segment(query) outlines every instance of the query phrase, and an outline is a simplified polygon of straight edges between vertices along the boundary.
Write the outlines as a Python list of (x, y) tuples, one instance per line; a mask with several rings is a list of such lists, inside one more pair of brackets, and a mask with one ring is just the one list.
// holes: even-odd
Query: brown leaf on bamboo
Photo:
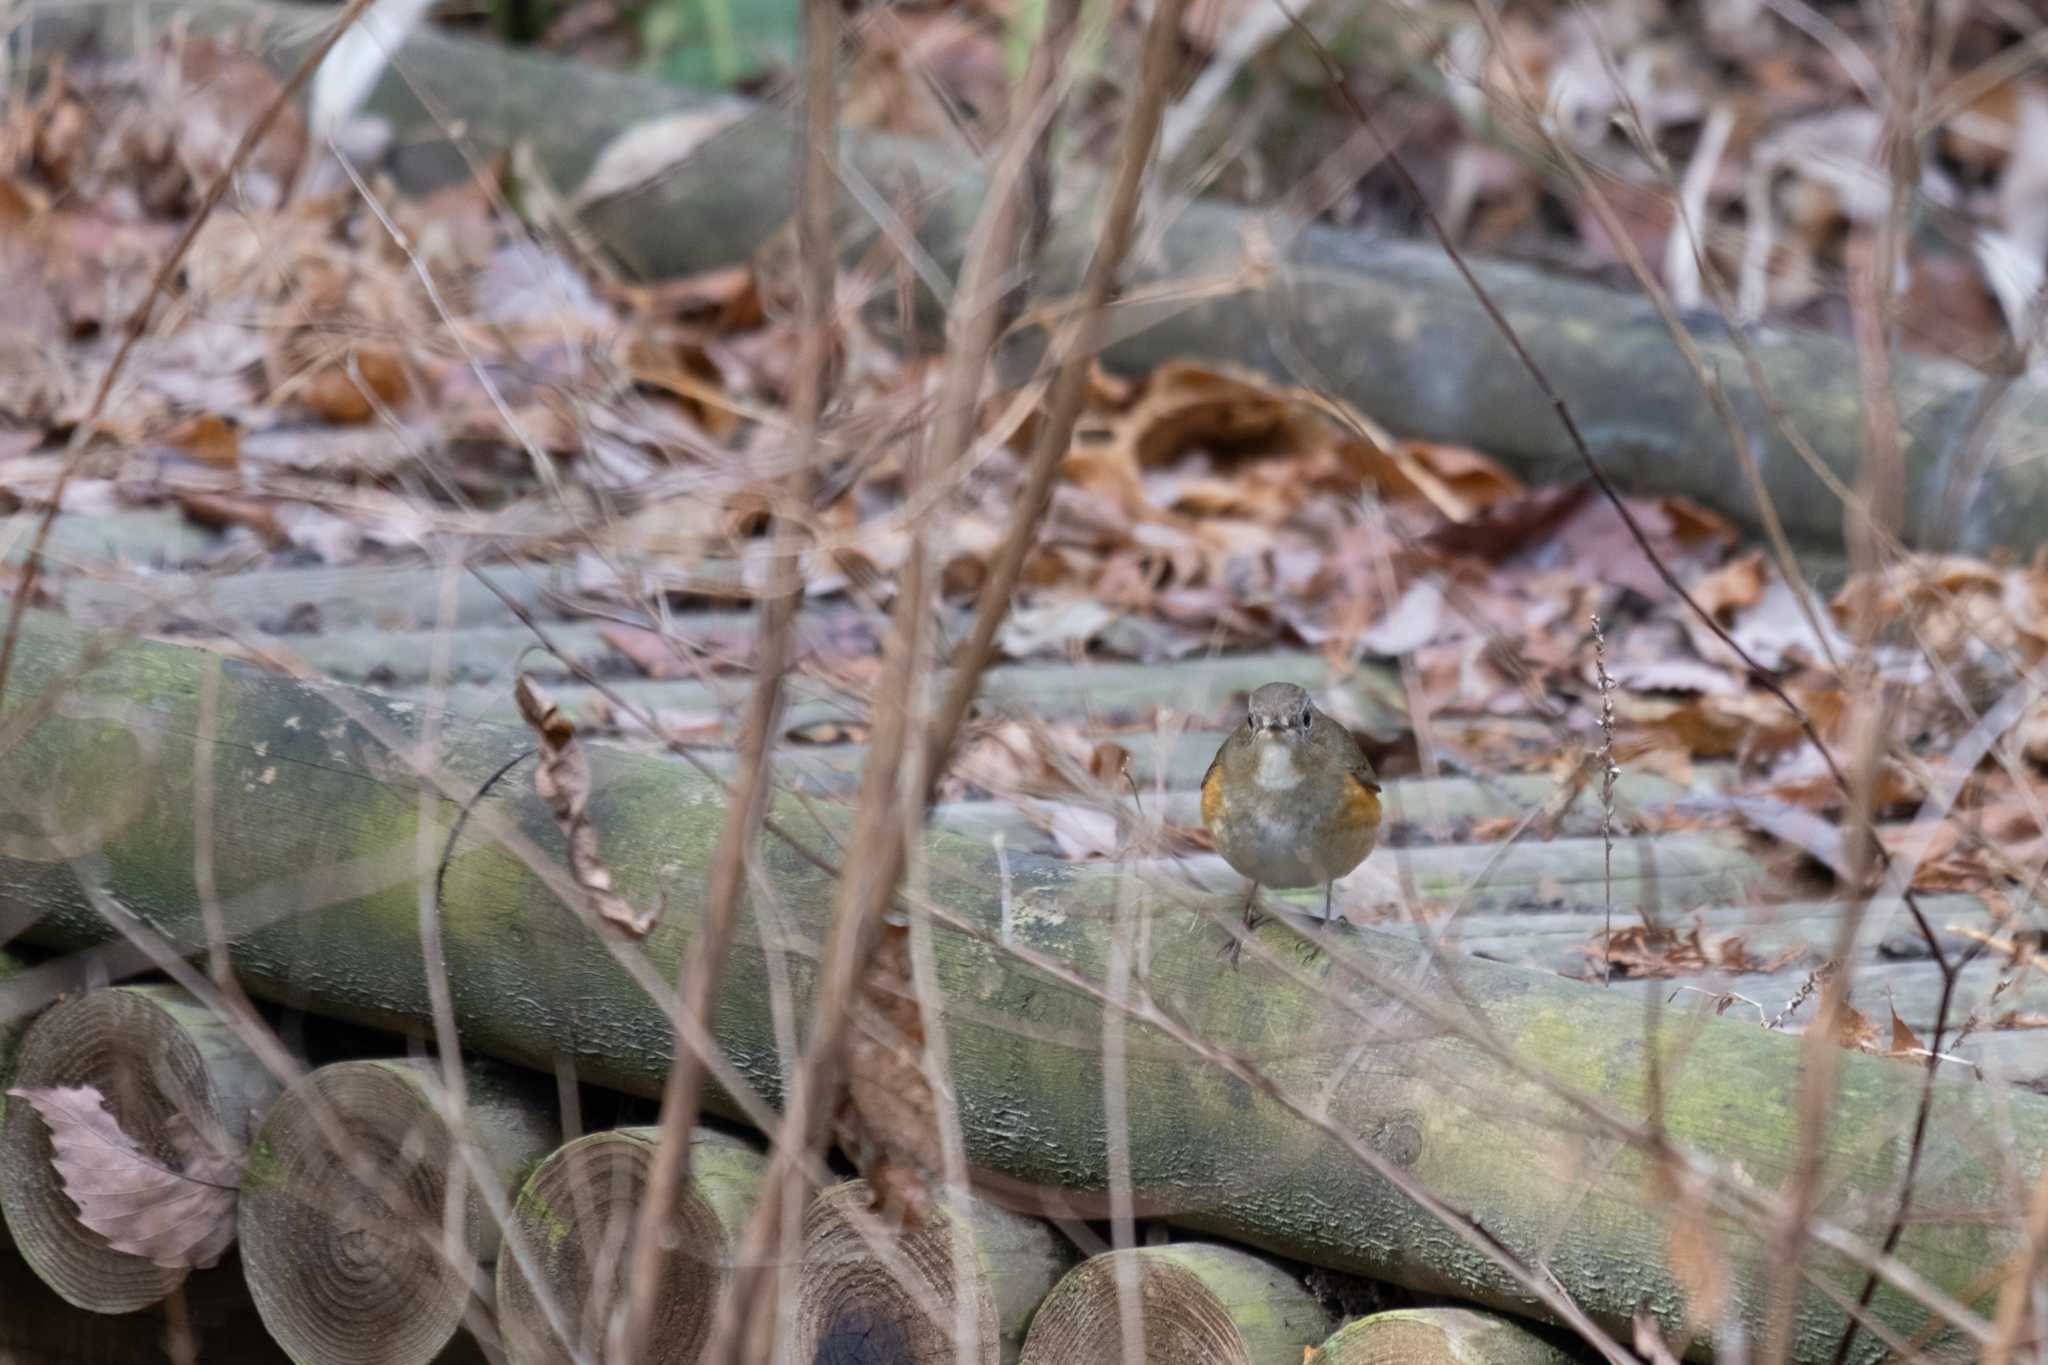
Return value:
[(908, 928), (887, 922), (850, 1021), (847, 1043), (846, 1088), (834, 1117), (839, 1143), (874, 1191), (874, 1210), (892, 1223), (909, 1228), (922, 1227), (931, 1207), (933, 1185), (943, 1165), (936, 1095), (924, 1064), (925, 1030), (913, 981)]
[(527, 675), (521, 674), (514, 691), (521, 713), (539, 740), (539, 761), (534, 786), (564, 834), (572, 876), (597, 917), (636, 938), (644, 936), (654, 925), (656, 913), (635, 909), (615, 887), (599, 852), (596, 829), (587, 816), (592, 779), (587, 756), (576, 740), (575, 726), (548, 695)]
[(1612, 967), (1636, 978), (1677, 977), (1710, 971), (1732, 974), (1779, 972), (1807, 951), (1803, 944), (1763, 959), (1750, 952), (1742, 936), (1735, 934), (1709, 934), (1697, 922), (1684, 934), (1669, 928), (1633, 925), (1618, 929), (1582, 949), (1598, 968)]
[(166, 1268), (203, 1268), (215, 1264), (234, 1238), (240, 1156), (228, 1150), (224, 1134), (201, 1135), (187, 1116), (174, 1113), (167, 1128), (177, 1157), (174, 1165), (145, 1150), (120, 1125), (95, 1087), (14, 1088), (6, 1093), (32, 1105), (49, 1128), (53, 1166), (83, 1225), (105, 1239), (110, 1248)]

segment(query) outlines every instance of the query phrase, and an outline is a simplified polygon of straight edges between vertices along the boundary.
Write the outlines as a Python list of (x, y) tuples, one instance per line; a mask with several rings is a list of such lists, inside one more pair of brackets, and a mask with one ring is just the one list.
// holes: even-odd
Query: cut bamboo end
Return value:
[[(153, 985), (97, 989), (43, 1012), (22, 1035), (4, 1088), (94, 1087), (122, 1129), (144, 1151), (171, 1168), (182, 1168), (184, 1159), (173, 1139), (174, 1115), (239, 1147), (282, 1087), (224, 1023), (179, 988)], [(69, 1303), (99, 1313), (126, 1313), (155, 1304), (186, 1278), (187, 1270), (156, 1266), (145, 1258), (113, 1249), (101, 1235), (83, 1226), (54, 1166), (48, 1126), (33, 1106), (14, 1100), (0, 1116), (0, 1209), (15, 1245), (39, 1278)]]
[[(661, 1130), (643, 1127), (592, 1133), (561, 1146), (536, 1169), (519, 1194), (511, 1226), (519, 1254), (501, 1254), (497, 1268), (499, 1324), (506, 1354), (515, 1365), (555, 1365), (606, 1358), (606, 1335), (622, 1299), (633, 1252), (636, 1226)], [(690, 1180), (679, 1190), (671, 1212), (670, 1237), (660, 1258), (653, 1325), (641, 1359), (650, 1364), (696, 1361), (703, 1348), (765, 1163), (758, 1151), (737, 1140), (700, 1129), (693, 1137)]]
[(1330, 1316), (1294, 1276), (1266, 1258), (1231, 1247), (1192, 1243), (1105, 1253), (1088, 1259), (1060, 1280), (1034, 1316), (1022, 1356), (1022, 1365), (1086, 1365), (1094, 1361), (1124, 1361), (1124, 1305), (1135, 1311), (1144, 1339), (1143, 1363), (1173, 1365), (1196, 1360), (1221, 1365), (1300, 1365), (1306, 1350), (1322, 1342), (1332, 1326)]
[[(347, 1061), (321, 1068), (295, 1083), (273, 1106), (251, 1143), (239, 1208), (244, 1270), (255, 1303), (272, 1335), (300, 1365), (425, 1365), (450, 1343), (463, 1317), (472, 1284), (489, 1285), (479, 1267), (494, 1258), (498, 1241), (469, 1163), (461, 1161), (443, 1113), (438, 1066), (430, 1061)], [(465, 1133), (504, 1200), (555, 1140), (552, 1117), (523, 1082), (494, 1068), (468, 1067)], [(461, 1240), (449, 1254), (450, 1190), (462, 1190)]]
[[(892, 1233), (881, 1220), (862, 1217), (873, 1196), (866, 1180), (854, 1180), (822, 1190), (812, 1201), (804, 1217), (794, 1323), (781, 1342), (780, 1365), (811, 1365), (824, 1361), (885, 1359), (911, 1365), (954, 1365), (958, 1337), (973, 1332), (973, 1360), (989, 1365), (1017, 1360), (1030, 1315), (1073, 1261), (1067, 1245), (1048, 1225), (969, 1197), (958, 1206), (960, 1221), (937, 1201), (921, 1229)], [(966, 1274), (956, 1276), (956, 1231), (965, 1233)]]
[(1500, 1315), (1464, 1308), (1421, 1308), (1383, 1312), (1350, 1323), (1327, 1340), (1313, 1358), (1313, 1365), (1573, 1365), (1575, 1357), (1531, 1325)]

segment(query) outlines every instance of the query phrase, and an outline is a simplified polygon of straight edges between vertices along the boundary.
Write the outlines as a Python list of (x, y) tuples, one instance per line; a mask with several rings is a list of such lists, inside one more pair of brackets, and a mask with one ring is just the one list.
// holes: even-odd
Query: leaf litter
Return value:
[[(368, 166), (368, 192), (307, 193), (305, 130), (286, 120), (232, 207), (205, 226), (120, 391), (87, 441), (67, 512), (163, 507), (231, 534), (238, 567), (405, 562), (429, 541), (524, 558), (574, 557), (579, 601), (614, 623), (655, 607), (747, 603), (767, 575), (766, 510), (790, 455), (781, 421), (794, 332), (772, 265), (785, 243), (692, 279), (639, 284), (507, 216), (502, 161), (433, 196), (406, 198)], [(1585, 482), (1529, 489), (1484, 452), (1397, 436), (1319, 396), (1228, 365), (1184, 357), (1139, 375), (1098, 371), (1000, 648), (1006, 657), (1165, 662), (1220, 650), (1311, 647), (1338, 665), (1397, 660), (1446, 757), (1479, 771), (1547, 769), (1560, 752), (1597, 743), (1589, 615), (1609, 623), (1621, 764), (1838, 825), (1840, 802), (1819, 753), (1782, 708), (1667, 588), (1609, 503)], [(1990, 702), (2026, 682), (2048, 648), (2048, 562), (1907, 555), (1825, 597), (1808, 595), (1713, 514), (1680, 498), (1629, 499), (1658, 556), (1844, 752), (1853, 689), (1878, 687), (1907, 738), (1882, 758), (1877, 814), (1902, 819), (1944, 778), (1960, 790), (1912, 884), (2021, 900), (2048, 854), (2036, 812), (2048, 809), (2048, 701), (2035, 698), (1983, 764), (1953, 774), (1946, 759)], [(145, 59), (60, 65), (0, 116), (0, 259), (22, 285), (0, 339), (0, 485), (12, 509), (46, 504), (83, 401), (219, 148), (275, 89), (274, 76), (221, 39), (169, 38)], [(806, 597), (851, 622), (804, 655), (862, 687), (848, 666), (878, 652), (871, 611), (888, 600), (909, 538), (901, 438), (928, 418), (938, 361), (895, 348), (858, 308), (843, 308), (834, 377), (849, 424), (807, 523)], [(1099, 772), (1097, 732), (991, 715), (978, 720), (942, 791), (1030, 797), (1055, 845), (1072, 857), (1116, 857), (1133, 836), (1115, 807), (1132, 785)], [(949, 532), (939, 577), (944, 612), (969, 609), (1014, 509), (1033, 421), (1004, 421), (1015, 394), (992, 387), (974, 456), (938, 495)], [(619, 623), (604, 635), (614, 666), (658, 678), (745, 667), (746, 635), (684, 641)], [(628, 929), (645, 919), (610, 890), (573, 772), (573, 726), (553, 753), (556, 801), (587, 893)], [(1748, 962), (1737, 943), (1676, 934), (1623, 945), (1645, 972)], [(1767, 152), (1829, 196), (1814, 213), (1861, 220), (1857, 184), (1827, 180), (1807, 143), (1787, 137)], [(656, 728), (692, 743), (730, 740), (717, 713), (660, 712)], [(837, 745), (863, 736), (858, 709), (794, 738)], [(1553, 77), (1574, 70), (1582, 49), (1538, 42)], [(1199, 830), (1165, 827), (1166, 848), (1202, 847)], [(1574, 126), (1596, 135), (1595, 104), (1577, 95)], [(1735, 819), (1727, 809), (1661, 817), (1667, 824)], [(1697, 109), (1665, 105), (1659, 128), (1682, 127)], [(595, 708), (584, 726), (625, 728), (630, 719)], [(1845, 674), (1860, 635), (1874, 641), (1855, 676)], [(1482, 62), (1473, 90), (1502, 98)]]

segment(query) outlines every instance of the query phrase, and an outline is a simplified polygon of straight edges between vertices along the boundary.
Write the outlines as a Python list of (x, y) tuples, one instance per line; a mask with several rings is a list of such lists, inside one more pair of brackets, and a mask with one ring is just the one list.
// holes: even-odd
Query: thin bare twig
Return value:
[[(691, 940), (681, 985), (682, 1007), (692, 1011), (699, 1030), (710, 1033), (726, 958), (734, 941), (743, 887), (771, 792), (772, 752), (782, 706), (782, 680), (792, 658), (794, 624), (801, 600), (802, 518), (821, 455), (820, 435), (832, 353), (836, 259), (831, 227), (837, 177), (837, 111), (835, 81), (840, 19), (837, 5), (814, 0), (807, 6), (806, 65), (797, 225), (800, 255), (799, 344), (791, 406), (793, 458), (777, 507), (771, 579), (760, 606), (754, 681), (742, 734), (739, 774), (710, 870), (701, 929)], [(690, 1177), (692, 1133), (701, 1107), (706, 1069), (692, 1053), (679, 1047), (663, 1087), (660, 1131), (637, 1216), (622, 1307), (607, 1354), (620, 1363), (642, 1360), (655, 1317), (661, 1249), (671, 1241), (676, 1195)]]
[(1614, 726), (1613, 681), (1605, 666), (1606, 644), (1598, 614), (1589, 618), (1594, 641), (1597, 680), (1602, 700), (1599, 722), (1602, 739), (1597, 758), (1601, 773), (1601, 794), (1605, 916), (1603, 936), (1603, 984), (1612, 984), (1612, 924), (1613, 902), (1612, 869), (1614, 810), (1614, 793), (1619, 771), (1614, 759)]
[[(744, 1234), (735, 1274), (718, 1308), (706, 1357), (711, 1362), (764, 1361), (771, 1337), (764, 1324), (780, 1296), (763, 1292), (763, 1277), (778, 1273), (808, 1186), (804, 1160), (821, 1144), (842, 1073), (845, 1028), (885, 911), (895, 898), (906, 861), (901, 792), (906, 747), (912, 749), (908, 779), (922, 810), (931, 779), (950, 751), (952, 734), (931, 730), (921, 746), (907, 745), (915, 681), (926, 664), (926, 542), (914, 535), (910, 557), (899, 573), (895, 618), (876, 701), (875, 729), (857, 793), (851, 856), (836, 885), (833, 918), (823, 953), (808, 1050), (797, 1070), (759, 1202)], [(1043, 165), (1043, 133), (1059, 103), (1051, 96), (1079, 13), (1075, 0), (1064, 0), (1051, 16), (1024, 80), (1027, 115), (1018, 120), (995, 170), (989, 198), (969, 237), (967, 259), (949, 322), (949, 344), (934, 424), (927, 481), (943, 481), (954, 475), (974, 437), (981, 390), (1000, 327), (1017, 297), (1013, 268), (1034, 237), (1026, 216), (1045, 195), (1032, 170)], [(1140, 110), (1151, 107), (1132, 179), (1142, 176), (1158, 115), (1159, 94), (1140, 92)], [(1029, 542), (1036, 516), (1020, 524), (1013, 539)], [(967, 687), (977, 685), (979, 667), (961, 670)], [(1125, 218), (1136, 214), (1134, 193)]]

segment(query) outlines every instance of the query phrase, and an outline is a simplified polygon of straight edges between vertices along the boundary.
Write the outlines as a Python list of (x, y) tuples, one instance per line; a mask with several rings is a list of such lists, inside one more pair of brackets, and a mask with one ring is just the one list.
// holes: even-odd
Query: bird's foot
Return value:
[(1249, 937), (1267, 917), (1257, 907), (1257, 887), (1254, 887), (1245, 904), (1242, 919), (1242, 932), (1232, 933), (1221, 955), (1235, 969), (1240, 963), (1244, 944)]

